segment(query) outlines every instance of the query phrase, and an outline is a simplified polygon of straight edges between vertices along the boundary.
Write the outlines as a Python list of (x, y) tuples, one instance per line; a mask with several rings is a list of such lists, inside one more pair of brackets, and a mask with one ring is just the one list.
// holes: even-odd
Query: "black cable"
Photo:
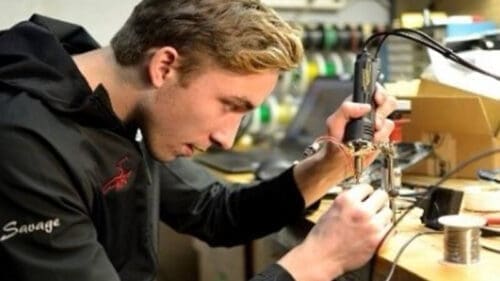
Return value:
[(390, 36), (394, 36), (401, 37), (417, 42), (427, 47), (432, 49), (447, 58), (456, 63), (475, 71), (500, 81), (500, 76), (494, 74), (490, 72), (480, 68), (467, 61), (461, 57), (453, 51), (440, 43), (427, 34), (421, 31), (413, 29), (405, 28), (399, 28), (391, 31), (384, 32), (372, 34), (364, 43), (363, 49), (368, 49), (373, 42), (380, 37), (382, 37), (378, 43), (378, 46), (375, 55), (377, 57), (381, 46), (386, 39)]
[(412, 237), (400, 248), (393, 261), (389, 272), (385, 280), (385, 281), (389, 281), (394, 273), (399, 259), (406, 248), (417, 238), (424, 235), (441, 234), (443, 233), (440, 231), (427, 231), (429, 232), (424, 232), (418, 233)]
[(483, 158), (493, 155), (497, 153), (500, 153), (500, 148), (492, 148), (494, 149), (489, 149), (479, 153), (460, 163), (457, 166), (442, 177), (435, 183), (433, 184), (434, 188), (447, 180), (456, 173), (458, 172), (469, 165)]
[[(440, 47), (444, 50), (450, 51), (451, 52), (452, 50), (443, 45), (437, 41), (428, 34), (422, 31), (416, 29), (406, 28), (398, 28), (387, 31), (385, 32), (389, 34), (406, 33), (416, 35), (423, 39), (427, 40), (430, 43)], [(379, 35), (375, 34), (372, 34), (371, 39), (369, 37), (365, 42), (365, 44), (368, 48), (368, 46), (373, 43), (369, 41), (371, 40), (375, 40)]]
[(437, 45), (424, 40), (423, 38), (420, 38), (412, 36), (412, 34), (402, 33), (394, 33), (390, 31), (389, 32), (385, 32), (382, 34), (383, 36), (378, 46), (375, 57), (377, 57), (379, 52), (382, 45), (383, 40), (384, 40), (389, 36), (391, 35), (408, 39), (414, 41), (434, 50), (442, 55), (455, 61), (455, 57), (452, 57), (452, 52), (449, 50), (445, 49), (444, 50), (442, 45)]
[(393, 230), (406, 215), (415, 207), (419, 205), (431, 195), (438, 187), (440, 185), (447, 180), (467, 166), (483, 158), (487, 157), (496, 153), (500, 153), (500, 148), (496, 148), (494, 149), (490, 149), (479, 153), (464, 161), (460, 163), (453, 169), (447, 173), (429, 187), (422, 197), (415, 201), (393, 224), (388, 233)]
[(455, 174), (460, 171), (464, 168), (473, 163), (484, 158), (500, 152), (500, 148), (495, 148), (493, 149), (489, 149), (481, 152), (458, 164), (458, 165), (443, 176), (433, 184), (428, 187), (428, 189), (422, 197), (418, 199), (405, 210), (396, 220), (384, 236), (378, 246), (376, 252), (377, 252), (384, 242), (389, 235), (394, 229), (401, 221), (405, 217), (417, 206), (418, 206), (432, 194), (438, 187), (441, 184), (450, 178)]
[(500, 249), (492, 247), (482, 244), (481, 243), (481, 247), (484, 249), (497, 254), (500, 254)]
[[(450, 49), (446, 47), (425, 33), (414, 29), (401, 28), (373, 34), (367, 38), (362, 47), (363, 51), (367, 51), (372, 43), (380, 38), (376, 52), (375, 58), (377, 58), (381, 46), (389, 36), (396, 36), (408, 39), (421, 44), (436, 51), (445, 57), (461, 65), (478, 72), (500, 81), (500, 77), (480, 68), (466, 61)], [(438, 187), (441, 184), (450, 178), (455, 174), (472, 163), (481, 159), (500, 152), (500, 148), (495, 148), (478, 153), (467, 160), (460, 163), (453, 169), (443, 176), (432, 185), (428, 187), (428, 189), (421, 198), (419, 198), (404, 211), (396, 220), (384, 236), (381, 241), (376, 250), (377, 253), (378, 251), (388, 236), (401, 221), (405, 217), (417, 206), (418, 206), (432, 194)], [(409, 243), (422, 234), (418, 234), (408, 241), (399, 252), (386, 280), (390, 280), (394, 272), (398, 258)], [(377, 260), (372, 259), (372, 263)]]
[[(440, 43), (426, 33), (419, 30), (406, 28), (399, 28), (388, 31), (379, 33), (372, 34), (365, 42), (364, 47), (368, 48), (374, 42), (371, 42), (375, 40), (379, 37), (384, 36), (378, 43), (380, 47), (389, 35), (393, 35), (404, 34), (409, 35), (409, 34), (420, 37), (417, 39), (422, 39), (426, 41), (423, 45), (427, 45), (431, 44), (437, 48), (441, 48), (443, 52), (448, 53), (453, 53), (453, 51)], [(411, 37), (410, 40), (414, 40)]]

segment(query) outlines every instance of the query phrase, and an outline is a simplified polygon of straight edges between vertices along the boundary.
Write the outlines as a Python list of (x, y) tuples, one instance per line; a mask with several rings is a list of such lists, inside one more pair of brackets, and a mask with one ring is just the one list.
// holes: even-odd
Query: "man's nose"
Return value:
[(225, 123), (222, 128), (213, 133), (211, 137), (212, 137), (212, 141), (217, 145), (226, 150), (232, 148), (234, 144), (235, 138), (239, 128), (240, 120), (239, 118), (238, 120)]

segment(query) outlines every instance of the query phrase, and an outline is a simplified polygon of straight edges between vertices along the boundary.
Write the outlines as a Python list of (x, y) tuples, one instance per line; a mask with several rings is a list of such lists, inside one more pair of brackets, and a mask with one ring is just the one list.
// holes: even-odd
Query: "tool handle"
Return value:
[(367, 103), (372, 105), (372, 109), (369, 113), (362, 117), (353, 119), (347, 124), (346, 130), (344, 136), (344, 143), (363, 141), (372, 142), (373, 140), (375, 121), (375, 110), (376, 105), (374, 100), (374, 96), (376, 89), (376, 82), (379, 71), (378, 68), (378, 61), (370, 56), (370, 54), (365, 50), (357, 55), (356, 62), (355, 61), (353, 82), (354, 86), (353, 97), (352, 101), (359, 103)]

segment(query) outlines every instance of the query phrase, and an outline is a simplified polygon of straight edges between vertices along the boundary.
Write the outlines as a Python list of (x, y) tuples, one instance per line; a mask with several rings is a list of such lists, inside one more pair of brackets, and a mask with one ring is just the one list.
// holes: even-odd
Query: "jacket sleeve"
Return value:
[(264, 271), (258, 274), (249, 280), (250, 281), (293, 281), (295, 280), (284, 268), (277, 264), (273, 264), (269, 266), (264, 270)]
[(88, 212), (89, 206), (80, 198), (84, 195), (75, 189), (76, 184), (54, 150), (39, 136), (25, 129), (0, 126), (0, 259), (1, 280), (75, 280), (111, 281), (120, 279), (97, 240), (97, 236)]
[(164, 166), (160, 173), (160, 199), (160, 215), (162, 220), (178, 231), (193, 235), (213, 246), (231, 246), (247, 242), (274, 232), (297, 219), (303, 212), (305, 203), (293, 177), (293, 170), (289, 169), (279, 176), (271, 180), (245, 185), (227, 184), (213, 177), (201, 166), (191, 160), (183, 158), (174, 161)]

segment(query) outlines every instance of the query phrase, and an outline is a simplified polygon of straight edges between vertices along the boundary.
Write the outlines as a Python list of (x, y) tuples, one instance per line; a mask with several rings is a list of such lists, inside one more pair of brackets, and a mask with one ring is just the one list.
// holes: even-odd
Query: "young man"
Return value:
[[(157, 223), (161, 219), (178, 231), (194, 235), (213, 245), (235, 245), (273, 232), (300, 216), (304, 207), (319, 199), (327, 189), (352, 172), (343, 152), (332, 145), (299, 163), (274, 179), (247, 187), (226, 187), (186, 159), (196, 150), (204, 150), (213, 145), (230, 148), (242, 116), (262, 102), (274, 87), (280, 72), (295, 67), (303, 55), (299, 34), (269, 9), (254, 0), (144, 0), (137, 6), (124, 26), (114, 37), (110, 47), (101, 48), (78, 26), (39, 16), (2, 32), (0, 36), (0, 172), (0, 252), (2, 280), (154, 280), (156, 270)], [(342, 194), (302, 243), (252, 280), (330, 280), (367, 262), (388, 228), (391, 214), (386, 205), (388, 195), (361, 184)], [(328, 135), (340, 141), (348, 119), (362, 116), (369, 111), (369, 106), (347, 102), (326, 121)], [(376, 95), (378, 120), (375, 141), (386, 140), (393, 126), (385, 117), (394, 109), (394, 101), (379, 91)], [(139, 128), (144, 141), (135, 140)]]

